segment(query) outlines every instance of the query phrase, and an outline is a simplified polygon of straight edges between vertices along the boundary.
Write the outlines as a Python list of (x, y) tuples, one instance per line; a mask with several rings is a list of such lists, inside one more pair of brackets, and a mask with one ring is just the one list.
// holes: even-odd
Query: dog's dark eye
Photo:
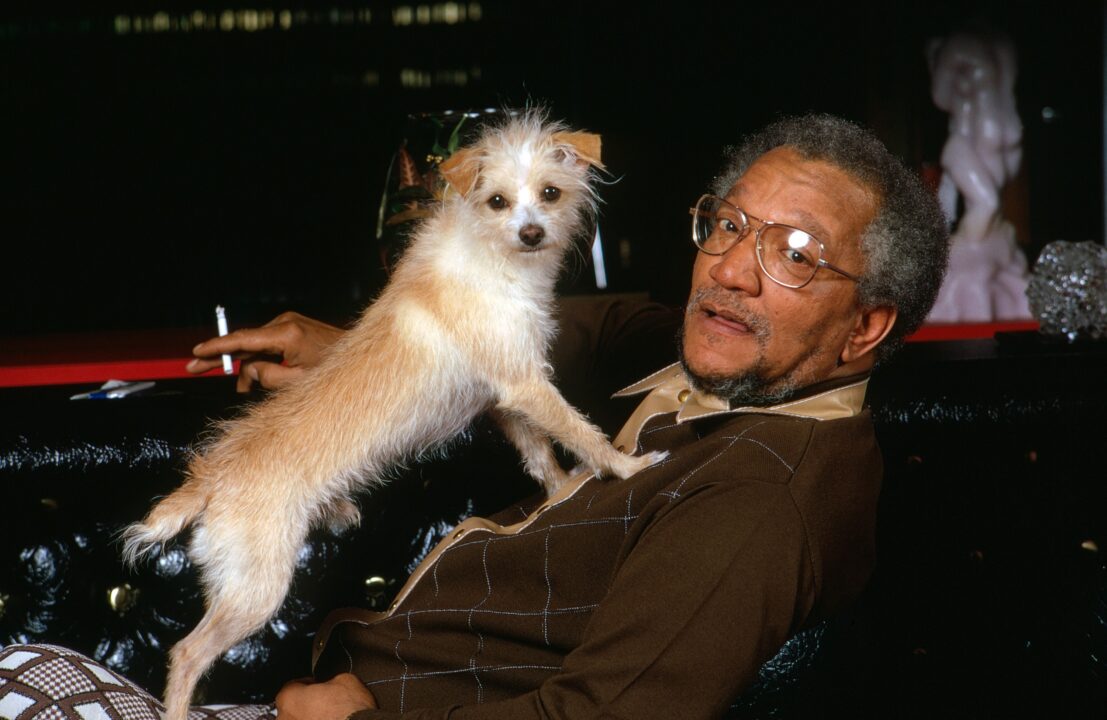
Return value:
[(501, 194), (496, 194), (488, 199), (487, 204), (494, 210), (501, 210), (507, 207), (508, 204), (506, 199)]
[(544, 200), (547, 202), (555, 202), (561, 197), (561, 190), (556, 187), (550, 186), (545, 188), (543, 192)]

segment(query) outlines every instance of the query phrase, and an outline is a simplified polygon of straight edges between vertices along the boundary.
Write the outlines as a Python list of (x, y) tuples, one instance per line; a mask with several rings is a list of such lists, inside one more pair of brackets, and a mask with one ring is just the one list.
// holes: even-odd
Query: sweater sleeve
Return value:
[(359, 720), (450, 718), (454, 720), (499, 720), (674, 717), (691, 720), (718, 717), (756, 678), (759, 669), (803, 622), (813, 603), (814, 587), (805, 529), (787, 486), (770, 482), (705, 485), (660, 510), (619, 567), (609, 592), (593, 615), (579, 647), (567, 656), (561, 670), (534, 691), (515, 698), (478, 705), (400, 712), (366, 711), (350, 716)]
[(551, 363), (555, 369), (557, 386), (567, 400), (590, 416), (605, 432), (614, 433), (623, 424), (635, 401), (613, 402), (609, 399), (612, 393), (673, 362), (677, 358), (676, 337), (682, 318), (680, 310), (651, 302), (643, 295), (566, 296), (560, 300), (558, 316), (559, 333), (551, 349)]

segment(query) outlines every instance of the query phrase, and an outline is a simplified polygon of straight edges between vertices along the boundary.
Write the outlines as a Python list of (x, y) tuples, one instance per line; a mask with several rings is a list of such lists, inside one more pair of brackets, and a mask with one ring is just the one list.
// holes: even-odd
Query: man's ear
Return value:
[(897, 309), (888, 305), (871, 308), (862, 308), (839, 358), (842, 364), (846, 364), (858, 360), (874, 350), (877, 345), (884, 339), (893, 327), (897, 317)]
[(604, 166), (601, 160), (602, 139), (600, 135), (586, 132), (576, 131), (572, 132), (555, 132), (552, 137), (555, 143), (567, 145), (571, 147), (574, 155), (579, 159), (602, 170)]
[(450, 187), (463, 196), (468, 194), (475, 186), (480, 166), (478, 153), (473, 148), (461, 148), (456, 151), (448, 158), (439, 165), (439, 171)]

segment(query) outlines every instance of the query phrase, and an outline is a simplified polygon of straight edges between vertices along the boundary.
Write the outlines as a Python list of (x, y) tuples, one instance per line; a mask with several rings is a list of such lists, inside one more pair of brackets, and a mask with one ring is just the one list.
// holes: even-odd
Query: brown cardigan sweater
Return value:
[(651, 391), (615, 442), (643, 450), (667, 449), (670, 458), (625, 481), (580, 478), (535, 508), (515, 508), (490, 519), (466, 519), (418, 568), (387, 614), (351, 609), (334, 612), (317, 635), (314, 670), (319, 679), (350, 670), (364, 680), (383, 709), (354, 713), (356, 720), (447, 718), (717, 718), (756, 678), (759, 667), (794, 633), (838, 612), (858, 595), (873, 566), (875, 513), (882, 468), (868, 412), (861, 410), (865, 378), (810, 388), (802, 397), (773, 408), (730, 408), (718, 399), (691, 391), (678, 365), (655, 374), (627, 392)]

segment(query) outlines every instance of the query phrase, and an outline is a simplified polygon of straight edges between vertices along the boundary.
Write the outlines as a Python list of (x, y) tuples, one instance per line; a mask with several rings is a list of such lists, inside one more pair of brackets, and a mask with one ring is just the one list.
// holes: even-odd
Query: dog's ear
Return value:
[(475, 186), (480, 166), (478, 153), (473, 148), (461, 148), (456, 151), (448, 158), (439, 165), (439, 171), (450, 187), (463, 196), (467, 195)]
[(605, 169), (601, 159), (601, 151), (602, 141), (600, 135), (586, 132), (575, 131), (573, 132), (558, 132), (553, 134), (552, 139), (557, 143), (571, 146), (574, 154), (581, 160), (600, 169)]

